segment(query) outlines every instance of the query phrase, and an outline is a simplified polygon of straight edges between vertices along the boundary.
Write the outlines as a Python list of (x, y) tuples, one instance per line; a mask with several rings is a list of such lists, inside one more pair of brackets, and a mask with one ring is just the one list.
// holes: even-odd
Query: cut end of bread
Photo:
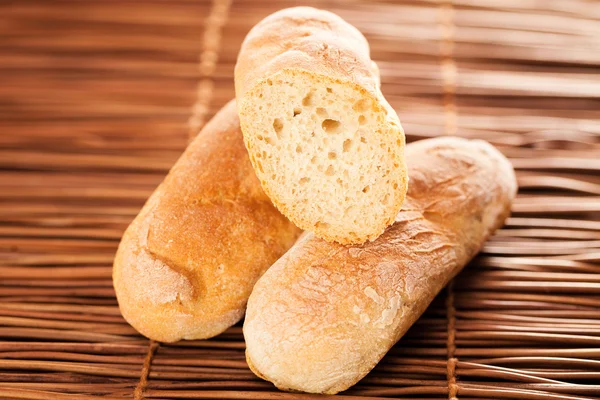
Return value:
[(347, 244), (360, 244), (378, 237), (393, 221), (405, 197), (407, 182), (403, 151), (405, 143), (401, 126), (394, 112), (385, 108), (372, 96), (357, 86), (306, 72), (284, 70), (255, 86), (239, 105), (245, 142), (254, 167), (263, 187), (275, 205), (296, 225), (326, 240)]

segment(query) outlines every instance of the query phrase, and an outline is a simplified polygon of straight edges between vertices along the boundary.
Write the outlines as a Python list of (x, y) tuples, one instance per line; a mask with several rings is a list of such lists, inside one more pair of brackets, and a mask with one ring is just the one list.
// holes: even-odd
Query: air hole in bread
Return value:
[(321, 107), (320, 107), (316, 109), (317, 116), (318, 115), (322, 118), (327, 118), (328, 116), (327, 110)]
[(352, 146), (352, 140), (350, 139), (346, 139), (343, 143), (343, 152), (349, 152), (351, 150)]
[(397, 189), (398, 188), (398, 184), (396, 183), (394, 183), (393, 186), (394, 189)]
[(364, 115), (360, 115), (358, 119), (358, 121), (360, 125), (364, 125), (367, 121), (366, 122), (366, 117)]
[(302, 147), (299, 145), (297, 145), (295, 150), (297, 154), (298, 153), (302, 153)]
[(329, 152), (328, 155), (328, 159), (333, 160), (337, 158), (337, 154), (334, 152)]
[(361, 136), (360, 140), (361, 142), (366, 144), (367, 142), (366, 138), (362, 136)]
[(282, 120), (278, 118), (276, 118), (273, 122), (273, 127), (278, 138), (282, 138), (281, 137), (283, 131), (283, 127), (284, 127)]
[(270, 79), (268, 79), (267, 82), (268, 85), (271, 86), (273, 85), (273, 81)]
[(335, 171), (332, 165), (329, 165), (326, 171), (325, 170), (325, 175), (329, 176), (333, 176), (335, 173)]
[(303, 98), (302, 103), (302, 105), (305, 106), (312, 106), (313, 104), (313, 94), (314, 93), (310, 92)]
[(294, 117), (300, 114), (301, 114), (302, 110), (301, 108), (297, 107), (295, 107), (293, 111), (293, 115)]
[(363, 193), (367, 193), (370, 189), (370, 186), (366, 185), (368, 186), (365, 186), (362, 190)]
[(333, 92), (332, 88), (328, 88), (330, 87), (326, 88), (327, 93), (332, 93)]
[(329, 224), (324, 222), (318, 221), (315, 224), (315, 228), (320, 228), (327, 229), (329, 226)]
[(362, 99), (358, 101), (353, 105), (353, 108), (356, 112), (363, 113), (368, 111), (370, 107), (369, 100), (367, 99)]
[(299, 180), (300, 185), (301, 184), (305, 184), (309, 182), (310, 182), (310, 178), (308, 177), (304, 177)]
[(260, 161), (257, 160), (256, 162), (257, 166), (261, 173), (264, 173), (264, 170), (262, 165)]
[(329, 134), (339, 134), (342, 130), (342, 125), (339, 120), (329, 119), (325, 119), (322, 123), (322, 127), (325, 132)]
[(342, 186), (343, 182), (341, 178), (337, 178), (336, 181), (340, 186), (341, 184)]
[(310, 161), (312, 164), (316, 164), (317, 160), (317, 157), (315, 156), (313, 156)]

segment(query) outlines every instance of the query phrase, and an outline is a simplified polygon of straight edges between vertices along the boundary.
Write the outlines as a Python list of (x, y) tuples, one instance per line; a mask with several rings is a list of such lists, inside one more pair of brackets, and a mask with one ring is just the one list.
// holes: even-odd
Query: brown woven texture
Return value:
[[(141, 337), (120, 316), (111, 282), (111, 264), (121, 234), (198, 129), (233, 95), (233, 66), (242, 39), (253, 24), (274, 10), (296, 4), (290, 1), (215, 0), (73, 1), (0, 1), (0, 399), (87, 399), (93, 397), (151, 399), (311, 399), (317, 396), (283, 393), (252, 375), (245, 362), (241, 324), (212, 340), (159, 344)], [(577, 0), (531, 1), (514, 0), (358, 1), (309, 1), (305, 3), (334, 11), (358, 27), (370, 40), (373, 58), (380, 64), (383, 92), (400, 115), (409, 141), (446, 134), (488, 139), (514, 162), (521, 190), (508, 223), (485, 246), (482, 252), (433, 304), (410, 331), (363, 381), (337, 398), (575, 399), (600, 397), (600, 2)]]

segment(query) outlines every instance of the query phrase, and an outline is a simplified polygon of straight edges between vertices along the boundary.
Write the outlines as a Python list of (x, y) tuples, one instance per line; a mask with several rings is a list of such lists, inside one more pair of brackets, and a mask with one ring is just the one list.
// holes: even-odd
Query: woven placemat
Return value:
[[(291, 1), (216, 0), (72, 1), (21, 0), (0, 5), (0, 399), (130, 398), (146, 399), (311, 399), (319, 396), (283, 393), (252, 375), (244, 360), (244, 345), (240, 324), (213, 340), (160, 344), (141, 337), (120, 316), (111, 282), (111, 262), (122, 232), (193, 136), (233, 94), (233, 66), (242, 39), (253, 24), (276, 9), (297, 4)], [(400, 115), (409, 141), (446, 134), (487, 139), (508, 155), (518, 172), (520, 191), (508, 224), (487, 243), (481, 254), (434, 302), (423, 317), (363, 381), (337, 398), (600, 399), (600, 2), (579, 0), (529, 1), (515, 0), (389, 1), (308, 1), (304, 2), (336, 12), (359, 28), (368, 38), (382, 74), (383, 92)]]

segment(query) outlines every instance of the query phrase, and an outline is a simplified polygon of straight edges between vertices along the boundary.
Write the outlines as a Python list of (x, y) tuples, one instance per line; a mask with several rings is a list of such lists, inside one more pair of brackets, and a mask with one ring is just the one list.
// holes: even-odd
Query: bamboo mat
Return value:
[[(122, 232), (196, 132), (233, 94), (233, 68), (241, 40), (253, 24), (274, 10), (296, 4), (292, 1), (240, 0), (48, 1), (0, 2), (0, 399), (86, 399), (94, 397), (152, 399), (310, 399), (318, 397), (283, 393), (255, 377), (246, 366), (240, 324), (215, 339), (164, 345), (142, 338), (120, 316), (111, 283), (111, 262)], [(409, 141), (446, 134), (487, 139), (498, 147), (514, 162), (521, 188), (509, 222), (485, 246), (480, 256), (442, 293), (408, 334), (360, 384), (337, 397), (341, 399), (367, 398), (564, 399), (600, 398), (600, 2), (579, 0), (342, 1), (305, 1), (334, 11), (358, 27), (370, 40), (373, 57), (381, 66), (383, 92), (400, 115)]]

